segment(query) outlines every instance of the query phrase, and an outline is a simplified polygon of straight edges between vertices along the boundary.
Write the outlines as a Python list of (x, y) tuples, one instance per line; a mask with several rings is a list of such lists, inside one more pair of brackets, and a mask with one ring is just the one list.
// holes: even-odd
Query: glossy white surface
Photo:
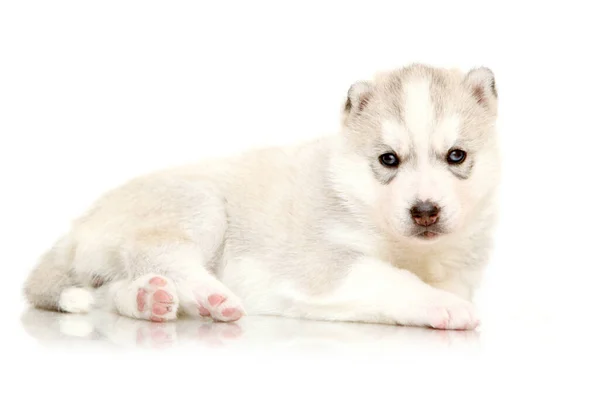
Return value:
[[(593, 366), (599, 350), (595, 327), (566, 324), (553, 318), (540, 318), (540, 314), (516, 313), (506, 317), (487, 318), (478, 331), (439, 331), (428, 329), (379, 325), (322, 322), (266, 317), (248, 317), (234, 324), (218, 323), (188, 319), (162, 324), (134, 320), (103, 312), (94, 312), (88, 315), (61, 314), (27, 309), (21, 316), (22, 337), (16, 343), (23, 358), (15, 359), (12, 365), (23, 373), (34, 373), (34, 382), (24, 390), (29, 393), (40, 393), (38, 383), (66, 385), (64, 390), (74, 399), (79, 389), (95, 399), (115, 395), (115, 388), (133, 396), (183, 395), (192, 396), (209, 393), (230, 398), (260, 393), (271, 398), (305, 398), (318, 392), (325, 396), (390, 396), (397, 391), (425, 397), (445, 395), (449, 389), (459, 398), (497, 398), (550, 395), (574, 396), (578, 398), (593, 398), (599, 392), (590, 384), (597, 379), (597, 371)], [(66, 370), (75, 380), (69, 383), (60, 378)]]

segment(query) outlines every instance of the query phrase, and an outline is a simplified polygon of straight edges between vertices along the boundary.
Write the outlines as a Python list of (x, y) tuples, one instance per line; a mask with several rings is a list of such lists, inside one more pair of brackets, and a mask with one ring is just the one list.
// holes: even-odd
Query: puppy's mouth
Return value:
[(430, 231), (426, 230), (418, 235), (418, 237), (426, 240), (430, 240), (435, 238), (439, 236), (440, 235), (438, 232)]
[(441, 232), (437, 230), (433, 230), (430, 228), (425, 228), (423, 229), (418, 231), (413, 234), (413, 236), (424, 241), (431, 241), (436, 239), (443, 235), (443, 232)]

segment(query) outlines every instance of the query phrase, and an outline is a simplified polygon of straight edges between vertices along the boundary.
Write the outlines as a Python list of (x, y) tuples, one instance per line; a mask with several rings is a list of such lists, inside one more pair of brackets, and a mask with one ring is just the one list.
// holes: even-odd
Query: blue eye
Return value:
[(459, 149), (453, 149), (448, 152), (447, 157), (447, 161), (449, 164), (453, 164), (455, 165), (460, 164), (464, 162), (468, 154), (464, 151)]
[(379, 157), (379, 160), (381, 164), (387, 167), (396, 167), (398, 166), (400, 162), (398, 158), (395, 154), (391, 153), (385, 153)]

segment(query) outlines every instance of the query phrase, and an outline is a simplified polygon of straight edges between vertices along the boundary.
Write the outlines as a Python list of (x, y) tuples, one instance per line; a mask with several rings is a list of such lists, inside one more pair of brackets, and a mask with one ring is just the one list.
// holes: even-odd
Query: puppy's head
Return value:
[(371, 208), (379, 223), (396, 236), (428, 241), (464, 229), (482, 207), (497, 184), (499, 163), (495, 134), (497, 96), (494, 75), (488, 68), (476, 68), (465, 74), (457, 71), (438, 69), (422, 65), (412, 66), (382, 74), (370, 82), (358, 82), (350, 88), (343, 112), (343, 140), (345, 153), (337, 162), (338, 181), (355, 197)]

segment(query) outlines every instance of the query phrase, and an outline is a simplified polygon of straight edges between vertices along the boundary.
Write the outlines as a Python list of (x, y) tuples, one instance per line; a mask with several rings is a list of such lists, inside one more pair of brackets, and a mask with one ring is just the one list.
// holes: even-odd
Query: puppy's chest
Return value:
[(388, 246), (380, 248), (379, 256), (383, 260), (401, 269), (407, 270), (413, 273), (427, 283), (432, 283), (444, 281), (460, 269), (460, 257), (454, 251), (421, 251), (401, 246)]
[(409, 270), (426, 282), (431, 283), (444, 281), (461, 270), (464, 263), (458, 250), (450, 247), (440, 248), (433, 247), (417, 248), (392, 242), (374, 231), (349, 229), (349, 227), (333, 223), (327, 231), (327, 237), (333, 245), (351, 249), (357, 253), (372, 257), (391, 264), (401, 269)]

